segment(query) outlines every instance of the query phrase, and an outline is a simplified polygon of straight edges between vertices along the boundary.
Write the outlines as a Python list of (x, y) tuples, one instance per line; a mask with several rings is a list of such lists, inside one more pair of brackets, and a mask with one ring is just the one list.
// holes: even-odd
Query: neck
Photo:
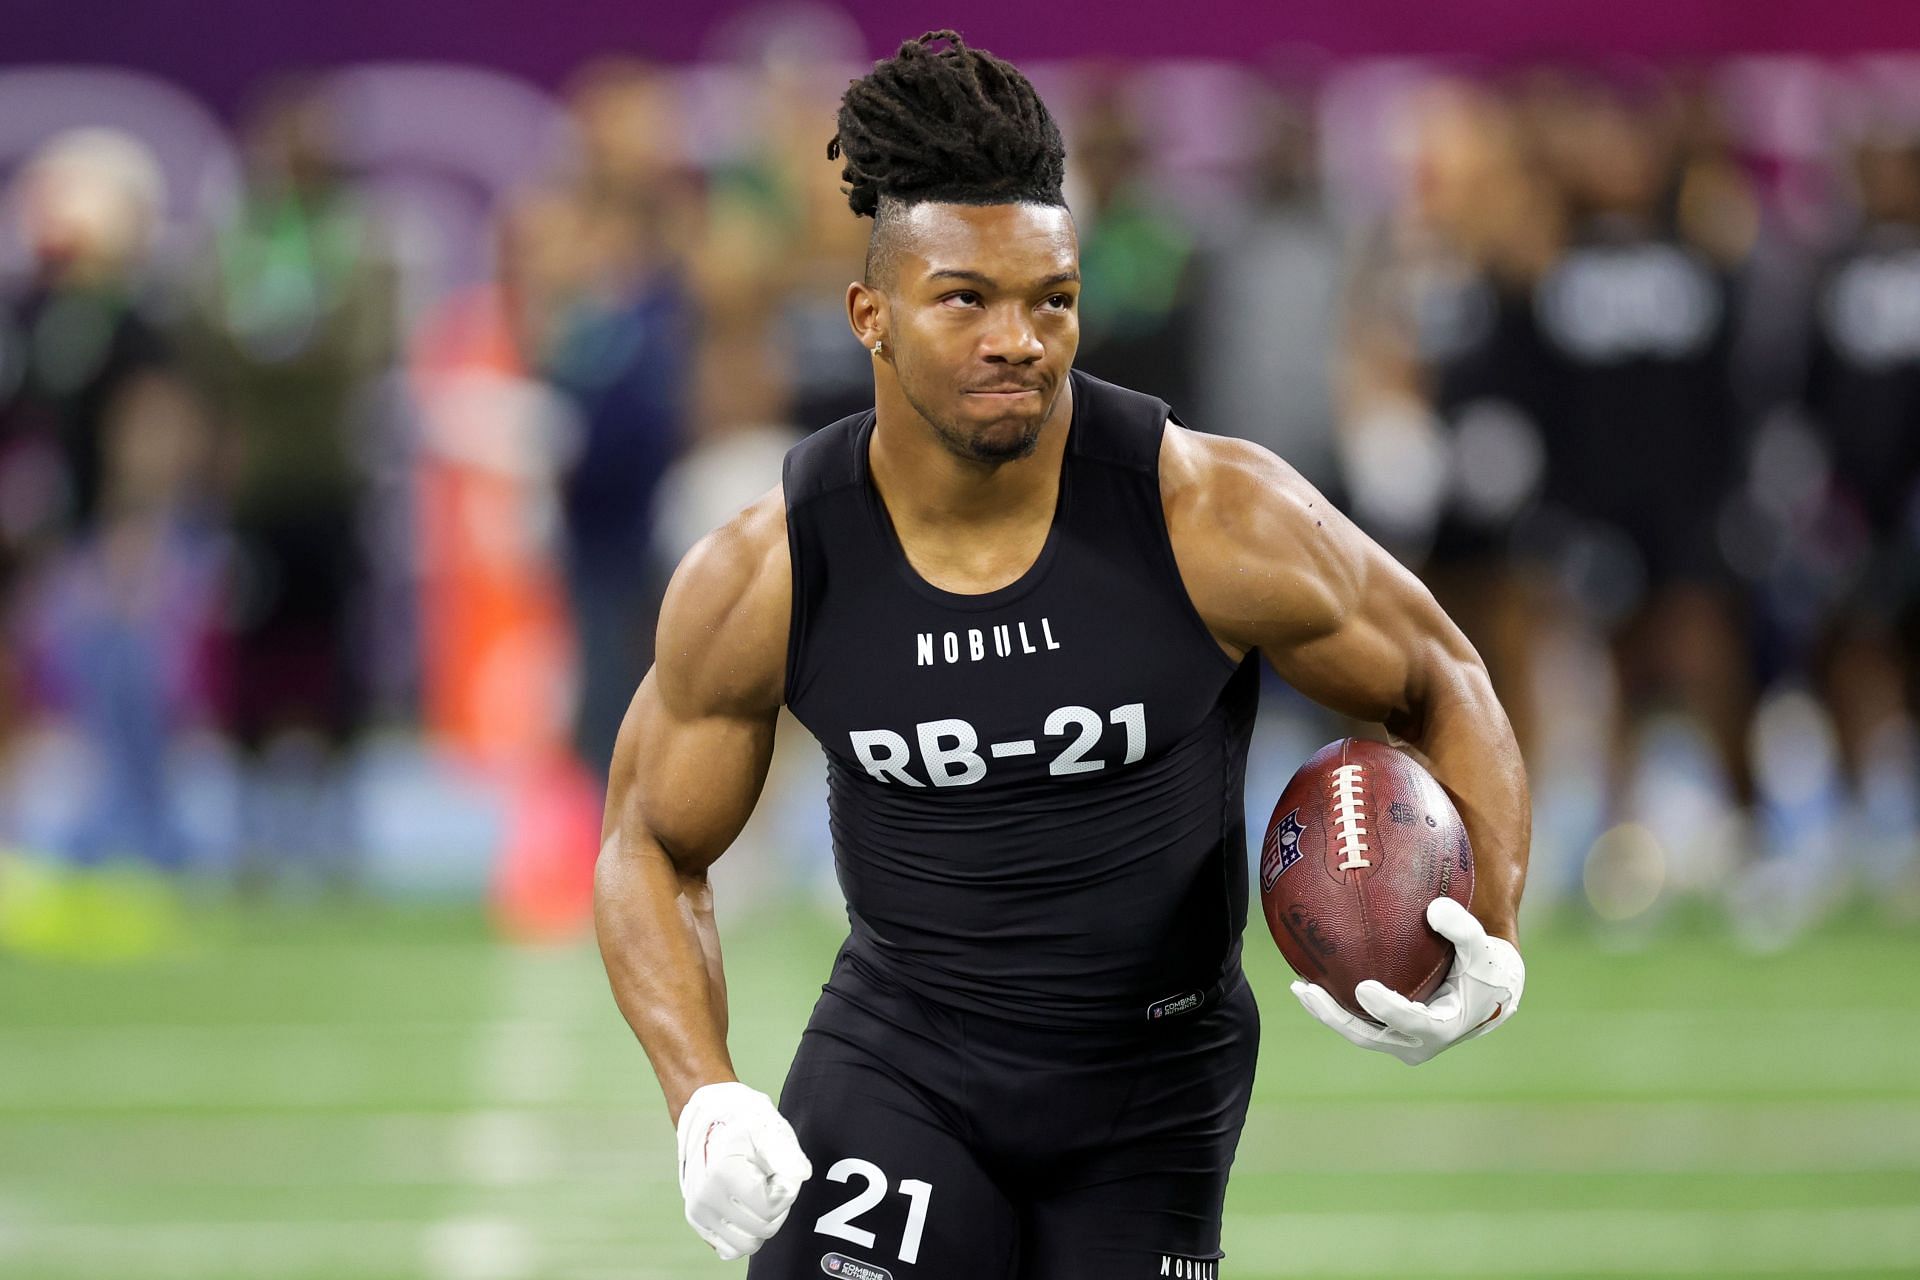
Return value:
[(876, 378), (876, 422), (869, 448), (869, 467), (895, 521), (915, 524), (992, 523), (1043, 512), (1050, 519), (1057, 498), (1061, 466), (1073, 409), (1073, 390), (1070, 378), (1064, 381), (1043, 425), (1035, 450), (1025, 458), (995, 463), (961, 457), (945, 446), (925, 418), (907, 400), (891, 375)]

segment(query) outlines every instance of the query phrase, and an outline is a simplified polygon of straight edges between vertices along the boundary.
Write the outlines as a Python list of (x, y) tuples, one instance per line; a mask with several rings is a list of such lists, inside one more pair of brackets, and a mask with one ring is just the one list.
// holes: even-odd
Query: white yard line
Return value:
[(422, 1239), (421, 1262), (426, 1280), (527, 1280), (540, 1272), (534, 1234), (526, 1226), (497, 1218), (471, 1217), (446, 1219), (427, 1226)]

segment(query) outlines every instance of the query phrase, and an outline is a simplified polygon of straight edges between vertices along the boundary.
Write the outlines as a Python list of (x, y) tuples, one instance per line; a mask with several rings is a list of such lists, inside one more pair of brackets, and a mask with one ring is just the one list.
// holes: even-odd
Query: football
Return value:
[(1296, 771), (1272, 813), (1261, 848), (1259, 883), (1265, 916), (1276, 943), (1296, 974), (1328, 991), (1346, 1009), (1372, 1021), (1353, 995), (1357, 983), (1372, 978), (1415, 1001), (1428, 999), (1447, 976), (1455, 949), (1426, 923), (1425, 910), (1433, 899), (1447, 895), (1467, 906), (1473, 887), (1473, 858), (1466, 830), (1449, 795), (1423, 766), (1406, 753), (1384, 743), (1347, 737), (1321, 748)]

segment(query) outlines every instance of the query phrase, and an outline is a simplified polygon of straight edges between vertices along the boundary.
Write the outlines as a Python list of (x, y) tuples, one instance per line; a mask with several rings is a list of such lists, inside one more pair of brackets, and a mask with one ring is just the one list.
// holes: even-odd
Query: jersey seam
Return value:
[(806, 600), (809, 593), (804, 589), (798, 531), (793, 517), (794, 509), (790, 508), (787, 514), (786, 529), (792, 589), (790, 604), (782, 703), (790, 710), (806, 689), (798, 680), (806, 623)]

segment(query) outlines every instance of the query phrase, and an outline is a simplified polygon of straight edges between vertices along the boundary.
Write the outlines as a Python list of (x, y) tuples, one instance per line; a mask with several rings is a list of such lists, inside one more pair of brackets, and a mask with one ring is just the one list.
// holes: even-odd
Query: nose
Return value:
[(1017, 303), (998, 310), (982, 338), (982, 356), (987, 362), (1020, 365), (1036, 362), (1044, 356), (1045, 348), (1024, 305)]

